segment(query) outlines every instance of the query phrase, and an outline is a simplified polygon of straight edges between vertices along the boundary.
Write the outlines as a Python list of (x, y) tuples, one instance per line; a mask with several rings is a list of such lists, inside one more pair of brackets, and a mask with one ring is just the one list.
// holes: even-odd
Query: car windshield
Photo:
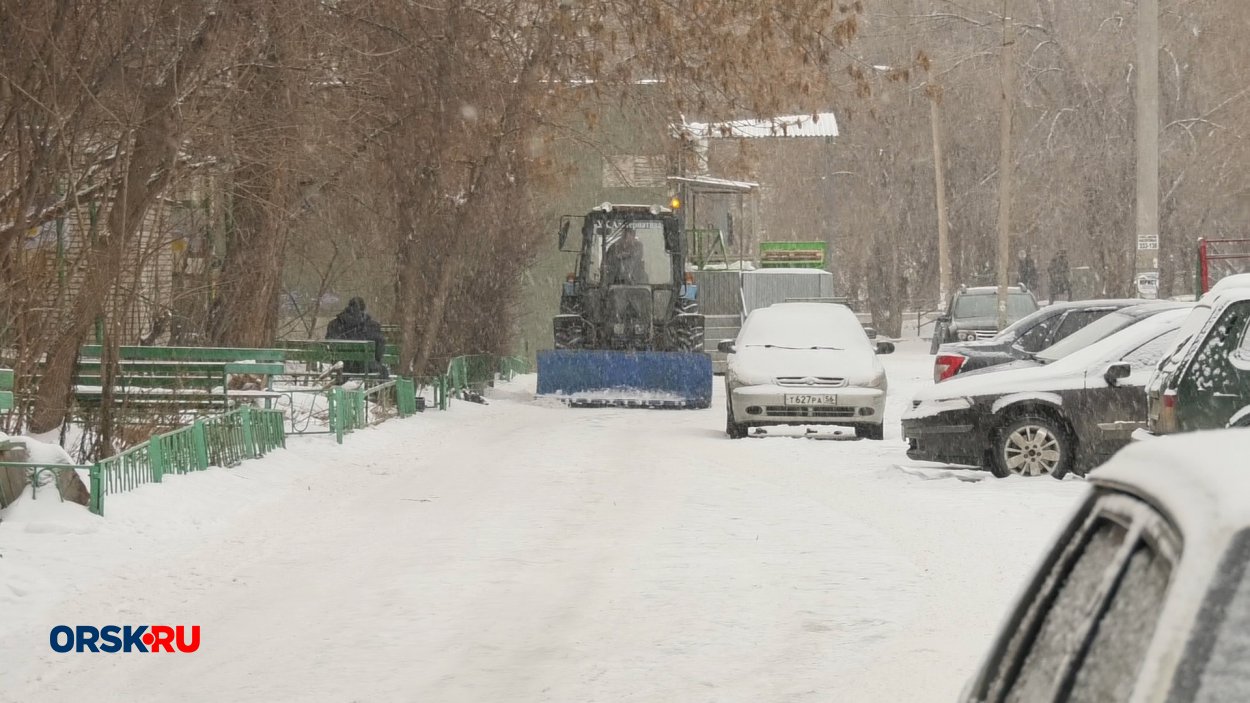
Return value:
[(1037, 353), (1034, 358), (1045, 363), (1051, 363), (1076, 351), (1087, 347), (1144, 318), (1127, 314), (1121, 311), (1117, 311), (1102, 317), (1055, 344)]
[(754, 311), (749, 316), (740, 333), (737, 343), (738, 347), (768, 347), (794, 349), (870, 349), (871, 345), (860, 323), (848, 309), (838, 305), (814, 303), (773, 305)]
[[(958, 297), (955, 302), (953, 313), (954, 319), (985, 318), (997, 316), (997, 294), (965, 294)], [(1008, 298), (1008, 319), (1014, 322), (1036, 311), (1038, 307), (1034, 299), (1028, 293), (1009, 293)]]

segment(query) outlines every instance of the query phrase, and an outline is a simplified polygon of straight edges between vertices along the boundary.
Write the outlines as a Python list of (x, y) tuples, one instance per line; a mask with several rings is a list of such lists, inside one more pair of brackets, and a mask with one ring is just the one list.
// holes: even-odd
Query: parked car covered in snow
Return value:
[(960, 697), (964, 702), (1047, 701), (1224, 702), (1250, 700), (1250, 668), (1245, 657), (1250, 624), (1250, 474), (1236, 458), (1250, 454), (1250, 430), (1226, 430), (1133, 444), (1089, 475), (1093, 485), (1011, 608), (984, 660)]
[(934, 364), (934, 382), (940, 382), (964, 373), (1028, 358), (1034, 354), (1053, 345), (1111, 312), (1146, 302), (1134, 299), (1107, 300), (1065, 301), (1047, 306), (1015, 322), (991, 339), (976, 341), (948, 343), (939, 347)]
[[(946, 312), (936, 320), (930, 352), (936, 353), (941, 344), (960, 341), (988, 340), (999, 334), (997, 287), (986, 286), (982, 287), (962, 287), (952, 298)], [(1012, 286), (1007, 289), (1007, 325), (1011, 324), (1038, 310), (1039, 306), (1033, 294), (1023, 286)]]
[(1148, 402), (1148, 434), (1159, 434), (1231, 427), (1250, 427), (1250, 279), (1241, 286), (1229, 284), (1215, 287), (1197, 303), (1171, 346), (1163, 356), (1147, 386)]
[(885, 370), (875, 355), (894, 351), (891, 342), (871, 343), (853, 311), (841, 304), (796, 302), (776, 304), (750, 312), (735, 340), (719, 342), (718, 349), (727, 354), (726, 387), (726, 433), (732, 438), (744, 438), (752, 427), (789, 424), (828, 424), (853, 426), (858, 436), (881, 440), (887, 385)]
[(970, 377), (1003, 371), (1040, 367), (1056, 362), (1070, 354), (1084, 349), (1120, 331), (1149, 317), (1169, 311), (1181, 309), (1190, 310), (1194, 303), (1167, 301), (1155, 301), (1123, 308), (1107, 314), (1052, 345), (1025, 358), (994, 366), (960, 373), (960, 377)]
[(1151, 316), (1098, 342), (1045, 366), (966, 376), (924, 389), (914, 397), (912, 408), (903, 416), (903, 435), (909, 442), (909, 458), (982, 467), (1001, 478), (1013, 474), (1062, 478), (1070, 471), (1081, 475), (1129, 442), (1132, 432), (1146, 423), (1144, 384), (1188, 312), (1183, 307)]

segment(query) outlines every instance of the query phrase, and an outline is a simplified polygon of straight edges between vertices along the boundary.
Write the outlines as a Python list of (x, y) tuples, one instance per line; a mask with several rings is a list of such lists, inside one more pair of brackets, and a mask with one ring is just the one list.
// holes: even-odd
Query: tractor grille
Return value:
[(776, 384), (782, 386), (805, 387), (841, 387), (846, 385), (846, 378), (834, 377), (809, 377), (785, 376), (775, 378)]
[(764, 406), (767, 416), (780, 417), (838, 418), (854, 417), (856, 411), (855, 407), (815, 407), (793, 406)]

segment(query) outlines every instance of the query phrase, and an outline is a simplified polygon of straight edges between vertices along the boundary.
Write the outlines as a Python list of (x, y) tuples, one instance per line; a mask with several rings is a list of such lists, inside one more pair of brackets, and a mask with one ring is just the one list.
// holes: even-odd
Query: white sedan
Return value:
[(717, 348), (728, 355), (726, 382), (727, 411), (726, 432), (731, 438), (746, 437), (751, 427), (790, 424), (825, 424), (854, 426), (857, 436), (882, 440), (887, 383), (885, 371), (875, 354), (893, 352), (893, 344), (881, 341), (875, 348), (852, 311), (843, 305), (828, 303), (781, 303), (751, 311), (735, 340), (721, 341)]

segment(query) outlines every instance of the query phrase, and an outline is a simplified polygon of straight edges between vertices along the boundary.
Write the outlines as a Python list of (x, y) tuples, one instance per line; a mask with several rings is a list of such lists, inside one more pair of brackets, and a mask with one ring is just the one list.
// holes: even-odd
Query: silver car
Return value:
[(960, 698), (965, 702), (1066, 701), (1162, 703), (1250, 701), (1250, 569), (1250, 475), (1244, 458), (1250, 453), (1250, 428), (1186, 434), (1134, 443), (1089, 475), (1091, 488), (1017, 600), (982, 665)]
[(744, 438), (753, 427), (790, 424), (824, 424), (853, 426), (860, 437), (882, 439), (887, 384), (885, 371), (875, 354), (894, 351), (890, 342), (872, 343), (851, 309), (837, 303), (779, 303), (750, 312), (735, 341), (723, 340), (717, 348), (727, 354), (726, 387), (727, 409), (726, 432), (730, 438)]

